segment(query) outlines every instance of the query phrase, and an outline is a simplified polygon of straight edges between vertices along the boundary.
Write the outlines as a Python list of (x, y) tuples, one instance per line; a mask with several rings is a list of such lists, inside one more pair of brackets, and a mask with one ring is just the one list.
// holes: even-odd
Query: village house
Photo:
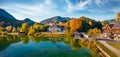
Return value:
[(115, 20), (104, 27), (102, 29), (104, 37), (113, 39), (118, 40), (120, 40), (120, 13), (118, 13)]
[(55, 17), (53, 21), (49, 23), (50, 27), (49, 25), (48, 31), (53, 32), (61, 32), (62, 30), (57, 23), (57, 21)]

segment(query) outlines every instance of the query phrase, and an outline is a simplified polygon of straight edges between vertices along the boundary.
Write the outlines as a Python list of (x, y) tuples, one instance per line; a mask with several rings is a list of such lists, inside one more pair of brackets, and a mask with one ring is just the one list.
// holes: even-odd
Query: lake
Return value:
[(15, 35), (6, 35), (8, 36), (4, 36), (0, 37), (0, 57), (99, 57), (99, 53), (98, 53), (94, 50), (91, 47), (91, 49), (83, 45), (80, 44), (83, 44), (78, 41), (80, 40), (74, 40), (73, 38), (69, 37), (54, 38), (48, 37), (37, 37), (29, 36), (19, 37)]

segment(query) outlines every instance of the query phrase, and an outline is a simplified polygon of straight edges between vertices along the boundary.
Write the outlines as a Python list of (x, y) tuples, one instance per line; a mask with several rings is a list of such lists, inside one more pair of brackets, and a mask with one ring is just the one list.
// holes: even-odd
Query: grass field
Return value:
[(107, 53), (112, 57), (117, 57), (115, 54), (108, 49), (102, 44), (99, 42), (97, 42), (98, 47), (99, 46)]
[(117, 49), (120, 50), (120, 44), (113, 43), (109, 42), (107, 42), (108, 44)]

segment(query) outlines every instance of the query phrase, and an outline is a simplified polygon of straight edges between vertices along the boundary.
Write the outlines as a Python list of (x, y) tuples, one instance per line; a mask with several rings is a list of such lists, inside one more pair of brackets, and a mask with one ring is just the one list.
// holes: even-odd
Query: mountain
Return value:
[(108, 22), (109, 23), (114, 21), (116, 19), (108, 19), (110, 20), (105, 20), (102, 22)]
[(27, 25), (34, 25), (35, 22), (28, 18), (24, 18), (26, 19), (22, 20), (24, 22), (29, 24)]
[(6, 11), (2, 9), (0, 9), (0, 17), (3, 17), (7, 19), (16, 20), (16, 18), (15, 18), (10, 14)]
[(5, 27), (11, 25), (15, 27), (20, 26), (22, 22), (18, 20), (6, 11), (4, 9), (0, 9), (0, 26)]
[(66, 17), (56, 16), (54, 17), (48, 18), (40, 22), (40, 23), (44, 24), (49, 23), (53, 21), (55, 19), (59, 22), (65, 22), (71, 19), (72, 18)]
[(22, 20), (18, 20), (9, 13), (3, 9), (0, 9), (0, 26), (5, 27), (11, 25), (15, 27), (20, 27), (22, 23), (28, 23), (28, 25), (33, 25), (35, 22), (28, 18), (25, 19), (21, 21)]

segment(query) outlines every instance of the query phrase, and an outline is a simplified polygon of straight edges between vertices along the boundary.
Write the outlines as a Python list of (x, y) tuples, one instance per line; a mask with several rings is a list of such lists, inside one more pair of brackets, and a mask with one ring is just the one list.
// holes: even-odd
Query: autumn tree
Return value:
[(35, 33), (35, 31), (33, 27), (32, 26), (29, 28), (28, 35), (34, 35)]
[(83, 16), (77, 19), (86, 20), (87, 20), (87, 18)]
[(9, 33), (10, 32), (12, 31), (12, 26), (7, 26), (6, 29)]
[(108, 24), (110, 23), (108, 22), (101, 22), (102, 26), (103, 27), (107, 25)]
[(59, 22), (59, 26), (64, 26), (64, 23), (63, 22)]
[(82, 23), (80, 19), (74, 18), (71, 20), (70, 21), (70, 31), (73, 32), (77, 30), (82, 28)]
[(16, 28), (14, 27), (12, 30), (12, 32), (17, 32)]
[(4, 31), (3, 30), (3, 27), (0, 26), (0, 32)]
[(97, 28), (92, 28), (94, 29), (90, 29), (87, 33), (88, 35), (93, 37), (98, 36), (101, 34), (101, 30)]
[(40, 31), (45, 31), (46, 27), (45, 25), (42, 25), (39, 27)]
[(91, 27), (93, 24), (91, 20), (88, 21), (90, 22), (88, 22)]
[(40, 30), (40, 26), (42, 26), (38, 23), (35, 23), (33, 26), (33, 27), (36, 31), (37, 32), (41, 31)]
[(26, 23), (22, 23), (22, 25), (20, 29), (20, 32), (26, 32), (27, 34), (28, 30), (28, 24)]
[(35, 23), (33, 26), (33, 28), (34, 28), (36, 32), (45, 31), (47, 30), (48, 26), (49, 25), (44, 25), (39, 23)]
[(81, 24), (82, 26), (81, 30), (80, 28), (79, 31), (86, 32), (90, 29), (91, 26), (88, 24), (87, 20), (82, 20), (81, 22), (83, 23)]
[(120, 11), (118, 14), (117, 12), (116, 19), (118, 21), (120, 21)]
[(81, 26), (82, 26), (81, 29), (77, 30), (83, 32), (87, 32), (92, 26), (93, 25), (92, 20), (83, 16), (77, 19), (80, 19), (82, 23)]
[(70, 30), (70, 22), (68, 21), (64, 24), (65, 31), (67, 34)]

